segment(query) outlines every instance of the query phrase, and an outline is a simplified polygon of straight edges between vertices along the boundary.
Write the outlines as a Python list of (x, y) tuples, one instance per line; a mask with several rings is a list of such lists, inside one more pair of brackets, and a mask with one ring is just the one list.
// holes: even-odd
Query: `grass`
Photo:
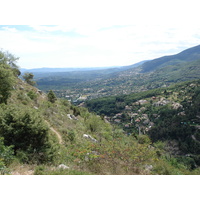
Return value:
[(41, 165), (39, 166), (37, 166), (34, 171), (34, 175), (92, 175), (91, 173), (77, 170), (71, 169), (61, 169), (51, 168)]

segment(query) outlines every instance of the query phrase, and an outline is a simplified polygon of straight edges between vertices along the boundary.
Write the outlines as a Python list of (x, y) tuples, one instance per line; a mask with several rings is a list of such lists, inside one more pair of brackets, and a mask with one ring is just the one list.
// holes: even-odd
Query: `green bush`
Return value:
[(47, 95), (48, 99), (48, 101), (52, 102), (50, 103), (56, 103), (54, 102), (58, 99), (57, 98), (55, 94), (52, 90), (50, 90)]
[(48, 152), (51, 147), (51, 144), (49, 140), (48, 127), (38, 113), (33, 109), (24, 110), (28, 107), (18, 106), (19, 107), (12, 106), (6, 107), (8, 106), (2, 106), (5, 108), (0, 109), (0, 136), (4, 138), (4, 143), (8, 146), (13, 145), (14, 149), (15, 155), (19, 155), (20, 158), (25, 161), (36, 161), (40, 162), (48, 160)]
[(30, 91), (26, 94), (31, 98), (29, 99), (35, 100), (37, 98), (37, 94), (35, 92), (31, 91)]

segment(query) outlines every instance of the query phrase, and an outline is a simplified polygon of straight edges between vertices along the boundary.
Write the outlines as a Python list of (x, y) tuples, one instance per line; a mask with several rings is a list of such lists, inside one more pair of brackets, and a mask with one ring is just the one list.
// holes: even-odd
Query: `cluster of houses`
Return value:
[[(171, 108), (174, 109), (183, 108), (183, 107), (180, 103), (176, 102), (166, 99), (163, 97), (158, 97), (152, 96), (150, 99), (146, 100), (147, 99), (142, 99), (135, 102), (131, 105), (127, 105), (125, 106), (123, 111), (119, 113), (118, 113), (112, 117), (105, 116), (104, 119), (107, 121), (123, 126), (124, 130), (129, 130), (132, 128), (137, 129), (139, 134), (145, 134), (155, 125), (154, 121), (160, 117), (160, 115), (156, 113), (151, 113), (151, 118), (150, 115), (146, 111), (149, 104), (156, 107), (160, 106), (164, 106), (168, 104), (170, 104)], [(179, 113), (181, 115), (185, 115), (183, 111)]]

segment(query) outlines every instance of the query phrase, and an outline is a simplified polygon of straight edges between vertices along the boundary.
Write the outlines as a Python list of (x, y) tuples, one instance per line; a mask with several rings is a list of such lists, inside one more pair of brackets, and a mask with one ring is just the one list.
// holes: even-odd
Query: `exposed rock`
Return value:
[(73, 115), (71, 115), (72, 119), (77, 120), (79, 119)]
[(42, 94), (42, 91), (40, 90), (38, 90), (37, 93)]
[(145, 171), (148, 172), (152, 171), (153, 167), (152, 165), (145, 165)]
[(77, 120), (79, 119), (74, 116), (75, 115), (68, 114), (67, 113), (67, 117), (71, 120)]
[(83, 137), (88, 139), (91, 140), (91, 141), (96, 143), (98, 141), (96, 139), (91, 136), (87, 134), (83, 134)]
[(67, 114), (67, 116), (71, 121), (72, 119), (71, 114)]
[(60, 169), (69, 169), (69, 167), (63, 164), (61, 164), (57, 167)]

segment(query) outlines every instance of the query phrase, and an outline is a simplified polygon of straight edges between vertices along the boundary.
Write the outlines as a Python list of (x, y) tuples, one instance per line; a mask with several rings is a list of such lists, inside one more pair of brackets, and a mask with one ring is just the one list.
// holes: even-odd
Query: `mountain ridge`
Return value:
[(165, 56), (158, 58), (152, 60), (145, 63), (141, 66), (141, 72), (143, 73), (147, 72), (151, 72), (152, 71), (163, 67), (163, 66), (176, 64), (180, 62), (194, 61), (195, 60), (200, 59), (200, 45), (197, 45), (197, 46), (189, 48), (177, 54), (173, 55)]
[(76, 96), (80, 96), (84, 95), (89, 99), (112, 95), (125, 94), (156, 88), (164, 86), (169, 86), (170, 84), (187, 80), (192, 80), (200, 78), (199, 68), (200, 66), (200, 45), (185, 50), (177, 54), (169, 56), (165, 56), (148, 61), (143, 61), (144, 63), (139, 62), (135, 65), (125, 66), (121, 68), (117, 68), (102, 70), (86, 71), (82, 73), (76, 72), (71, 72), (67, 74), (62, 73), (58, 74), (55, 73), (53, 77), (47, 74), (45, 78), (39, 77), (36, 73), (36, 80), (40, 89), (46, 91), (50, 89), (56, 90), (56, 94), (60, 97), (68, 96), (72, 101), (77, 100)]

